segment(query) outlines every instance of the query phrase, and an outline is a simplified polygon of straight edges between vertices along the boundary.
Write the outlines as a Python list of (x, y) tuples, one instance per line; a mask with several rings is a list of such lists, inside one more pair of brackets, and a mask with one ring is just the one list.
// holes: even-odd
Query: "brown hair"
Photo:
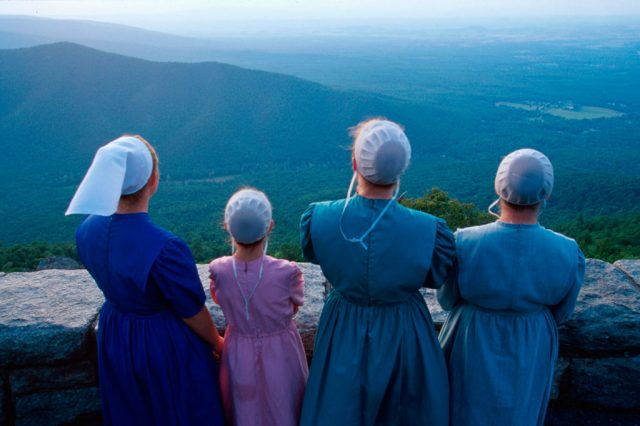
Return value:
[(235, 241), (235, 244), (244, 248), (251, 248), (256, 246), (262, 243), (267, 237), (268, 236), (264, 235), (266, 236), (257, 241), (249, 244), (241, 243), (237, 241)]
[(133, 135), (125, 134), (121, 136), (131, 136), (139, 140), (144, 143), (149, 150), (152, 158), (152, 170), (151, 175), (148, 180), (143, 187), (134, 193), (130, 194), (122, 195), (120, 197), (121, 201), (134, 202), (139, 200), (144, 190), (148, 185), (152, 175), (158, 172), (159, 160), (156, 152), (152, 145), (145, 139), (139, 135)]
[(518, 211), (524, 212), (525, 211), (532, 211), (530, 212), (537, 211), (541, 206), (542, 202), (534, 203), (536, 204), (526, 205), (519, 205), (511, 203), (501, 198), (499, 203), (503, 203), (513, 210)]

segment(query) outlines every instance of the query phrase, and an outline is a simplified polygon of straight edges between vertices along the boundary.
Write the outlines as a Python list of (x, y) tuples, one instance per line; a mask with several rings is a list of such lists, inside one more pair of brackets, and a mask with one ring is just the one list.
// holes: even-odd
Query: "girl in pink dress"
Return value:
[(292, 317), (303, 303), (304, 279), (295, 263), (266, 255), (267, 238), (273, 226), (271, 205), (264, 193), (253, 189), (244, 189), (235, 193), (226, 205), (224, 225), (231, 237), (234, 250), (233, 255), (214, 259), (209, 266), (211, 291), (214, 301), (220, 305), (227, 321), (227, 325), (221, 359), (220, 376), (223, 405), (227, 423), (233, 425), (264, 425), (297, 426), (308, 373), (308, 368), (302, 341)]

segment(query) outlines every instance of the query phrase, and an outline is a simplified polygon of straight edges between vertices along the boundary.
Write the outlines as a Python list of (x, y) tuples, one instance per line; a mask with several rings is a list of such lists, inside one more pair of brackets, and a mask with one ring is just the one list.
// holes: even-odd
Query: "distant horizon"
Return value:
[(55, 19), (86, 20), (97, 22), (118, 24), (179, 35), (201, 37), (227, 35), (233, 36), (258, 33), (281, 34), (328, 30), (337, 27), (356, 28), (373, 24), (396, 30), (404, 23), (426, 23), (437, 26), (500, 25), (525, 22), (536, 24), (585, 21), (640, 20), (640, 2), (633, 0), (533, 0), (485, 0), (481, 3), (470, 0), (333, 0), (219, 0), (213, 2), (201, 0), (186, 0), (178, 2), (167, 0), (85, 0), (20, 0), (0, 1), (0, 15), (28, 16)]
[(189, 31), (181, 31), (176, 27), (160, 25), (146, 25), (142, 22), (133, 22), (103, 19), (96, 17), (73, 17), (45, 16), (38, 14), (3, 13), (0, 6), (0, 18), (20, 18), (64, 21), (89, 22), (110, 25), (119, 25), (178, 36), (199, 38), (231, 36), (236, 37), (261, 35), (280, 36), (305, 34), (312, 35), (322, 35), (328, 33), (335, 35), (335, 31), (347, 31), (365, 28), (372, 30), (371, 26), (375, 24), (380, 31), (391, 31), (410, 32), (421, 24), (429, 24), (429, 28), (420, 28), (424, 30), (442, 30), (466, 28), (476, 28), (489, 30), (510, 29), (516, 24), (518, 29), (523, 31), (541, 26), (581, 25), (594, 23), (603, 24), (623, 23), (640, 25), (640, 12), (636, 15), (613, 15), (599, 16), (583, 15), (561, 16), (543, 16), (479, 17), (481, 18), (425, 17), (384, 19), (380, 18), (369, 18), (356, 21), (345, 18), (312, 18), (296, 19), (292, 18), (248, 19), (222, 19), (208, 21), (214, 26), (207, 29), (193, 28)]

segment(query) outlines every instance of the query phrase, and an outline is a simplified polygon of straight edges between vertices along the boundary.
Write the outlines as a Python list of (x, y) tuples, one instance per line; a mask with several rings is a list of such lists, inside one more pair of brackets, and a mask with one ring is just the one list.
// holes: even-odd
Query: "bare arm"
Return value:
[(291, 289), (290, 300), (293, 306), (293, 315), (296, 315), (298, 313), (299, 309), (304, 303), (304, 278), (301, 271), (295, 263), (291, 261), (292, 269), (290, 276)]
[(210, 276), (210, 290), (212, 298), (212, 299), (215, 303), (219, 305), (221, 303), (219, 303), (215, 289), (215, 281), (213, 277), (214, 276)]
[(214, 324), (210, 314), (205, 305), (201, 309), (195, 316), (188, 318), (183, 318), (183, 320), (191, 329), (195, 333), (208, 343), (209, 343), (216, 353), (221, 353), (224, 340), (219, 334)]

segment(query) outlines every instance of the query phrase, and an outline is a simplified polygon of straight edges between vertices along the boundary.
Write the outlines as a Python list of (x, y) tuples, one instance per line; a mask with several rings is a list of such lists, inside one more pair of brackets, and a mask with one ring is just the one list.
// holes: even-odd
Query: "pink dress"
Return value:
[(209, 266), (212, 296), (222, 308), (227, 324), (220, 369), (220, 377), (223, 405), (227, 423), (235, 425), (264, 425), (293, 426), (298, 424), (302, 401), (308, 374), (308, 368), (302, 341), (293, 320), (294, 307), (303, 305), (304, 279), (296, 263), (267, 256), (248, 262), (235, 260), (235, 275), (233, 258), (228, 256), (213, 260)]

